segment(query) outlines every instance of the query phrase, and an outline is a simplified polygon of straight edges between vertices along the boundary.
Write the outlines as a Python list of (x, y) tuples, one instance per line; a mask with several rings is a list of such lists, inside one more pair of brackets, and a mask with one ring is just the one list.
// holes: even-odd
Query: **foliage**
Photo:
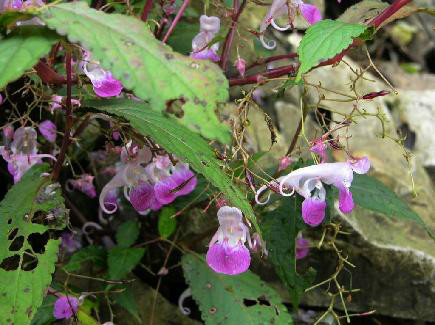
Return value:
[[(65, 227), (67, 217), (59, 187), (56, 183), (51, 183), (47, 177), (41, 177), (41, 174), (48, 171), (48, 165), (42, 164), (34, 167), (25, 174), (21, 181), (11, 188), (0, 204), (0, 262), (0, 323), (28, 325), (42, 302), (45, 291), (51, 282), (51, 276), (55, 269), (55, 263), (57, 259), (59, 240), (55, 238), (52, 230), (59, 230)], [(39, 241), (45, 237), (45, 243), (41, 248)]]
[(159, 215), (158, 226), (158, 231), (161, 237), (166, 238), (168, 238), (175, 231), (177, 223), (175, 218), (174, 217), (176, 210), (172, 208), (163, 208)]
[(100, 268), (104, 268), (106, 264), (106, 256), (107, 254), (104, 248), (98, 246), (90, 245), (79, 250), (74, 253), (71, 257), (69, 261), (65, 266), (65, 269), (69, 272), (77, 272), (82, 266), (88, 262), (95, 266)]
[(13, 32), (5, 39), (0, 41), (0, 89), (3, 89), (8, 83), (16, 80), (27, 70), (31, 68), (37, 63), (39, 59), (46, 55), (50, 50), (52, 45), (58, 41), (59, 37), (54, 33), (49, 31), (43, 27), (39, 27), (23, 26)]
[(230, 276), (218, 274), (212, 271), (202, 260), (195, 256), (191, 255), (185, 255), (182, 259), (182, 264), (185, 277), (192, 290), (192, 294), (199, 305), (205, 325), (225, 324), (244, 324), (249, 325), (272, 324), (293, 324), (292, 320), (285, 307), (281, 302), (279, 297), (275, 291), (269, 287), (256, 275), (249, 271), (240, 275)]
[(129, 247), (134, 244), (134, 243), (137, 239), (140, 231), (138, 222), (134, 220), (130, 220), (123, 223), (118, 227), (116, 235), (116, 240), (119, 247)]
[(175, 115), (182, 124), (196, 130), (209, 139), (217, 139), (224, 143), (228, 143), (230, 139), (228, 129), (220, 123), (215, 114), (216, 102), (225, 102), (228, 98), (228, 88), (226, 79), (216, 65), (205, 61), (192, 60), (177, 53), (155, 39), (145, 24), (134, 18), (123, 15), (114, 14), (110, 15), (90, 8), (83, 2), (73, 2), (50, 6), (42, 13), (41, 18), (50, 28), (54, 28), (61, 34), (66, 34), (71, 42), (79, 42), (87, 49), (92, 52), (93, 57), (101, 62), (102, 66), (111, 70), (114, 75), (121, 80), (125, 88), (132, 89), (137, 96), (148, 101), (153, 109)]

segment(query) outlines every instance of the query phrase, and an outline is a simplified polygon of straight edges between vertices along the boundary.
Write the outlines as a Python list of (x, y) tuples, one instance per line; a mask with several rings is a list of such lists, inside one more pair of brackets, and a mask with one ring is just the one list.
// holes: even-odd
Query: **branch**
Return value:
[(233, 9), (234, 11), (232, 17), (232, 21), (229, 32), (228, 32), (224, 42), (220, 63), (221, 68), (225, 71), (227, 66), (228, 59), (230, 52), (236, 29), (239, 18), (247, 3), (247, 0), (243, 0), (241, 6), (239, 0), (234, 0), (233, 5)]
[(189, 4), (190, 0), (184, 0), (184, 1), (180, 9), (169, 28), (167, 32), (162, 41), (163, 43), (167, 43), (166, 42), (173, 31), (178, 22), (184, 13), (184, 12)]
[(141, 20), (146, 23), (149, 13), (151, 10), (152, 9), (154, 0), (147, 0), (144, 5), (144, 7), (143, 12), (141, 16)]
[(232, 86), (249, 84), (253, 84), (261, 82), (267, 79), (275, 78), (290, 74), (291, 75), (295, 75), (297, 66), (291, 65), (287, 66), (286, 66), (270, 70), (266, 72), (256, 74), (242, 78), (238, 79), (230, 79), (229, 81), (229, 85)]
[(272, 62), (281, 60), (286, 59), (291, 59), (299, 57), (297, 53), (288, 53), (290, 54), (286, 54), (268, 57), (266, 58), (262, 58), (254, 62), (247, 67), (246, 70), (248, 70), (254, 67)]

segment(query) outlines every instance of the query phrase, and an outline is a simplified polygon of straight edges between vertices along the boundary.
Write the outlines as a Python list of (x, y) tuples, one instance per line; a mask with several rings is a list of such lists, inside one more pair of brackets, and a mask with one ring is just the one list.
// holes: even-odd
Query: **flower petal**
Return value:
[(344, 213), (349, 213), (353, 211), (354, 205), (352, 194), (349, 189), (345, 186), (339, 186), (339, 209)]
[(136, 211), (141, 212), (145, 211), (148, 209), (150, 209), (156, 199), (155, 195), (154, 188), (151, 184), (145, 182), (141, 182), (138, 186), (135, 187), (131, 190), (129, 195), (131, 204), (135, 209)]
[(363, 157), (352, 160), (348, 160), (349, 165), (350, 164), (353, 171), (358, 174), (366, 174), (370, 168), (371, 166), (371, 162), (366, 155)]
[(197, 182), (196, 178), (191, 170), (185, 169), (186, 170), (181, 170), (166, 178), (156, 183), (154, 187), (156, 197), (158, 201), (162, 204), (168, 204), (172, 202), (179, 196), (188, 194), (193, 191), (196, 186)]
[(97, 84), (93, 84), (93, 88), (96, 94), (101, 97), (107, 97), (118, 96), (121, 92), (123, 88), (122, 83), (118, 80), (113, 78), (111, 73), (109, 72), (108, 71), (106, 78), (106, 79), (102, 80)]
[(302, 15), (307, 21), (307, 22), (311, 24), (315, 24), (317, 22), (322, 19), (322, 17), (320, 11), (316, 6), (308, 4), (302, 3), (299, 7)]
[(77, 314), (78, 306), (78, 299), (74, 297), (69, 297), (63, 296), (59, 298), (58, 298), (54, 304), (53, 314), (56, 319), (68, 319), (72, 317), (76, 312)]
[(207, 253), (206, 259), (208, 264), (215, 272), (229, 275), (233, 275), (242, 273), (246, 271), (249, 267), (251, 259), (249, 251), (244, 245), (240, 243), (236, 246), (232, 247), (225, 243), (221, 244), (217, 243), (210, 247)]
[(306, 198), (302, 204), (302, 216), (305, 223), (313, 227), (318, 226), (323, 221), (325, 216), (326, 202), (322, 200), (318, 200), (310, 198)]
[(309, 250), (309, 244), (308, 240), (302, 238), (298, 238), (297, 240), (296, 238), (296, 259), (301, 259), (305, 258), (308, 254)]

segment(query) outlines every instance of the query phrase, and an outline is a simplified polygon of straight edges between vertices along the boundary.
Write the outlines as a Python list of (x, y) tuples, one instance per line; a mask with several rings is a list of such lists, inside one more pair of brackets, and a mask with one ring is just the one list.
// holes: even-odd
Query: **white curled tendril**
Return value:
[(288, 178), (292, 176), (292, 175), (289, 174), (282, 179), (279, 184), (279, 192), (282, 196), (286, 196), (289, 197), (293, 195), (295, 191), (295, 189), (296, 188), (292, 187), (292, 191), (289, 193), (284, 193), (284, 188), (285, 182)]
[(181, 294), (178, 300), (178, 306), (180, 310), (183, 315), (189, 315), (191, 312), (192, 311), (188, 308), (183, 306), (184, 300), (187, 298), (192, 296), (192, 292), (190, 287), (189, 287)]
[(266, 41), (264, 37), (264, 35), (260, 35), (259, 39), (263, 46), (264, 47), (269, 50), (271, 50), (275, 49), (277, 45), (276, 41), (272, 40)]
[(279, 26), (275, 21), (274, 19), (271, 19), (271, 24), (276, 30), (281, 31), (286, 31), (292, 28), (292, 25), (290, 24), (286, 25), (288, 26), (283, 27)]
[(259, 190), (258, 189), (255, 196), (255, 200), (258, 205), (264, 205), (268, 203), (271, 196), (271, 192), (269, 192), (267, 197), (265, 201), (261, 202), (260, 200), (260, 196), (264, 191), (268, 189), (267, 185), (262, 185)]

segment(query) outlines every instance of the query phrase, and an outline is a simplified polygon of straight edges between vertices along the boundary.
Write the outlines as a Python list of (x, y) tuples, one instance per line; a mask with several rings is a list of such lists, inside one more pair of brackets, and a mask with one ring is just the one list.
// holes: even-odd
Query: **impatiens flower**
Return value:
[(54, 308), (53, 313), (55, 318), (58, 319), (68, 319), (72, 317), (73, 317), (73, 315), (77, 313), (78, 307), (78, 299), (74, 297), (69, 297), (63, 296), (59, 298), (58, 298), (54, 304)]
[(309, 250), (309, 244), (308, 240), (304, 239), (300, 233), (296, 239), (296, 249), (295, 253), (296, 259), (301, 259), (305, 258), (308, 254)]
[(118, 141), (120, 139), (121, 135), (119, 131), (116, 131), (112, 132), (112, 139), (116, 141)]
[(190, 57), (197, 59), (206, 59), (218, 62), (221, 58), (216, 54), (219, 48), (219, 44), (215, 43), (209, 47), (209, 44), (213, 39), (219, 31), (220, 27), (220, 21), (219, 17), (202, 15), (200, 18), (200, 32), (193, 38), (192, 43), (192, 51)]
[(281, 171), (287, 168), (293, 161), (293, 159), (287, 156), (286, 156), (281, 159), (278, 167), (278, 171)]
[(56, 160), (54, 156), (46, 154), (37, 154), (37, 133), (32, 127), (20, 127), (15, 132), (13, 136), (13, 140), (9, 147), (5, 146), (0, 146), (0, 153), (4, 159), (8, 162), (8, 171), (14, 178), (15, 183), (19, 181), (24, 173), (34, 165), (42, 162), (41, 158), (48, 158)]
[(86, 195), (91, 198), (95, 198), (96, 196), (96, 190), (94, 185), (93, 184), (94, 176), (87, 174), (83, 174), (77, 179), (72, 180), (72, 179), (67, 181), (66, 185), (68, 190), (71, 191), (75, 189), (80, 191)]
[(39, 124), (38, 128), (40, 132), (46, 140), (52, 143), (54, 143), (56, 140), (57, 133), (56, 135), (57, 130), (56, 126), (53, 122), (49, 120), (45, 120)]
[(3, 7), (1, 9), (5, 11), (10, 10), (21, 10), (23, 6), (23, 4), (22, 0), (5, 0), (3, 3)]
[(101, 68), (98, 61), (91, 61), (90, 55), (87, 51), (84, 55), (84, 59), (81, 64), (83, 70), (86, 75), (90, 80), (93, 86), (93, 88), (96, 94), (101, 97), (105, 97), (118, 96), (121, 92), (123, 88), (122, 83), (118, 80), (113, 78), (112, 73)]
[[(301, 14), (309, 24), (313, 24), (322, 19), (320, 11), (314, 5), (306, 4), (301, 0), (274, 0), (267, 14), (264, 18), (260, 27), (260, 40), (265, 48), (269, 49), (273, 49), (277, 46), (275, 41), (269, 41), (267, 44), (264, 39), (264, 33), (270, 24), (276, 29), (280, 31), (285, 31), (293, 27), (293, 22), (296, 16), (297, 15)], [(283, 16), (288, 16), (289, 21), (288, 25), (283, 27), (278, 26), (275, 21), (278, 17), (279, 18)]]
[(244, 77), (245, 72), (246, 68), (246, 61), (243, 59), (239, 57), (235, 62), (234, 65), (235, 67), (238, 71), (241, 77)]
[(314, 141), (313, 140), (313, 145), (310, 149), (310, 151), (318, 155), (321, 159), (321, 161), (322, 163), (327, 161), (327, 155), (326, 151), (327, 147), (326, 143), (324, 143), (322, 139), (318, 139)]
[[(51, 102), (49, 108), (50, 112), (53, 114), (55, 110), (61, 109), (62, 107), (62, 102), (63, 98), (62, 96), (54, 95), (53, 97), (52, 95)], [(81, 104), (79, 100), (75, 99), (71, 99), (71, 103), (73, 107), (74, 106), (80, 107)]]
[(63, 232), (61, 238), (61, 245), (64, 250), (69, 253), (72, 253), (81, 248), (81, 243), (79, 239), (74, 234), (70, 232)]
[(208, 251), (206, 256), (206, 260), (209, 266), (216, 272), (231, 275), (242, 273), (246, 271), (249, 267), (251, 259), (249, 251), (245, 245), (246, 240), (248, 240), (249, 245), (252, 246), (250, 241), (249, 230), (242, 220), (243, 216), (241, 211), (235, 207), (224, 206), (218, 210), (217, 214), (220, 226), (210, 242)]
[[(367, 173), (370, 167), (370, 162), (367, 157), (357, 159), (353, 159), (346, 162), (328, 163), (323, 163), (298, 169), (285, 176), (283, 176), (277, 179), (280, 195), (289, 196), (296, 192), (305, 198), (302, 204), (302, 217), (305, 223), (313, 227), (319, 225), (323, 220), (325, 216), (326, 202), (326, 191), (323, 184), (331, 185), (335, 187), (339, 190), (339, 209), (344, 213), (349, 213), (353, 210), (354, 204), (350, 188), (353, 178), (353, 172), (360, 174)], [(268, 186), (264, 185), (256, 192), (256, 202), (259, 204), (265, 204), (268, 200), (265, 202), (259, 202), (260, 194), (266, 190)], [(291, 191), (287, 194), (283, 191)]]
[(8, 142), (13, 139), (14, 134), (14, 130), (13, 126), (9, 125), (3, 128), (3, 135), (4, 139)]

